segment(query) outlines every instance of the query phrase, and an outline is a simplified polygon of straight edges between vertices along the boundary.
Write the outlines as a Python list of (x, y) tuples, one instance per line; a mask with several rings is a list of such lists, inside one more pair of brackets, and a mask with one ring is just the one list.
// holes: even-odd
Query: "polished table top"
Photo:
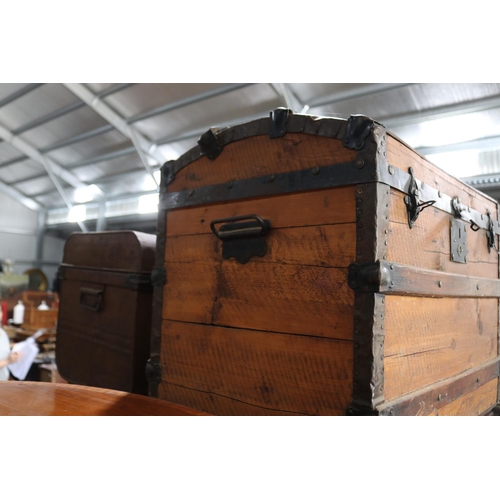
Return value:
[(4, 381), (0, 383), (0, 416), (181, 416), (206, 415), (206, 413), (197, 410), (154, 398), (114, 390), (67, 384), (37, 382)]

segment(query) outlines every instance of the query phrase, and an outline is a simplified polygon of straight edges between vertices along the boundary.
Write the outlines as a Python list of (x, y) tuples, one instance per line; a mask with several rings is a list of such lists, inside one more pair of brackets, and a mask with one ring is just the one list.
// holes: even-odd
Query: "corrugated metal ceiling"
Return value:
[[(433, 155), (441, 153), (439, 165), (458, 176), (476, 176), (486, 173), (500, 175), (499, 154), (479, 154), (485, 151), (500, 152), (500, 83), (453, 84), (349, 84), (345, 83), (239, 84), (205, 83), (170, 84), (166, 83), (116, 84), (85, 84), (83, 88), (95, 94), (95, 100), (86, 104), (70, 89), (59, 83), (43, 84), (0, 84), (0, 126), (24, 141), (24, 148), (0, 141), (0, 181), (18, 191), (20, 201), (23, 195), (33, 199), (46, 209), (65, 206), (65, 202), (31, 147), (73, 175), (72, 179), (59, 180), (71, 203), (80, 203), (76, 186), (95, 183), (103, 193), (100, 201), (154, 192), (155, 184), (148, 174), (130, 138), (105, 114), (91, 106), (102, 103), (124, 127), (129, 127), (154, 146), (147, 164), (156, 171), (161, 161), (176, 158), (195, 144), (200, 134), (211, 126), (224, 126), (267, 115), (270, 109), (287, 105), (300, 112), (305, 110), (314, 115), (347, 117), (351, 114), (363, 114), (382, 122), (413, 147)], [(467, 150), (469, 154), (458, 156), (453, 152)]]

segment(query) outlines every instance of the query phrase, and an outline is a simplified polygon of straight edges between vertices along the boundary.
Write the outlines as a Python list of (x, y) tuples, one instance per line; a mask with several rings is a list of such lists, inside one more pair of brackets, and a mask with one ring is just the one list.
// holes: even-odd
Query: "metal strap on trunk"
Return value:
[[(472, 225), (474, 229), (482, 229), (493, 232), (493, 234), (500, 235), (500, 226), (498, 221), (492, 219), (488, 212), (483, 214), (465, 205), (461, 204), (458, 198), (449, 196), (417, 179), (413, 178), (418, 186), (419, 196), (421, 202), (435, 201), (433, 206), (458, 218), (460, 218)], [(409, 193), (411, 189), (412, 179), (412, 175), (401, 170), (394, 166), (389, 165), (388, 169), (379, 174), (379, 180), (393, 188), (404, 193)]]

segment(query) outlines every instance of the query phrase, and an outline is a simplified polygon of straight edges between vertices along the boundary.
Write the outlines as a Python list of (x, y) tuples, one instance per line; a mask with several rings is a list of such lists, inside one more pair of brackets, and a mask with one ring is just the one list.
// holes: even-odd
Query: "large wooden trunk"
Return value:
[(498, 203), (434, 166), (375, 121), (363, 116), (353, 116), (348, 120), (297, 115), (280, 109), (263, 119), (203, 135), (197, 147), (163, 167), (158, 228), (151, 358), (148, 368), (151, 395), (218, 415), (476, 415), (488, 413), (498, 403), (499, 347)]
[(60, 283), (60, 302), (57, 327), (56, 360), (59, 373), (67, 381), (76, 384), (106, 388), (140, 394), (148, 394), (148, 387), (145, 371), (150, 349), (151, 318), (153, 295), (151, 276), (155, 256), (156, 236), (132, 231), (109, 231), (111, 232), (73, 233), (65, 243), (63, 261), (58, 272)]

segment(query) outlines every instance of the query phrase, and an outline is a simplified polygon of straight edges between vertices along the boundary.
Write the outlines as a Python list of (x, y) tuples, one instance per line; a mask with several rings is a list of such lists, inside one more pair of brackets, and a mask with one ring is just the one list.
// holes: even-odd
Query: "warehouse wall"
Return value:
[(9, 258), (14, 261), (14, 273), (20, 273), (32, 266), (36, 256), (36, 239), (38, 220), (38, 214), (30, 210), (21, 204), (1, 193), (0, 194), (0, 258), (3, 260)]
[[(27, 269), (35, 267), (36, 263), (38, 218), (38, 213), (31, 210), (0, 192), (0, 260), (11, 258), (14, 262), (14, 273), (21, 274)], [(42, 260), (45, 264), (40, 267), (47, 276), (49, 284), (51, 288), (57, 270), (57, 266), (61, 262), (64, 244), (64, 240), (49, 236), (44, 236)]]
[(44, 239), (42, 259), (44, 263), (41, 268), (48, 278), (49, 285), (49, 289), (52, 289), (53, 282), (59, 265), (62, 261), (65, 240), (46, 235)]

